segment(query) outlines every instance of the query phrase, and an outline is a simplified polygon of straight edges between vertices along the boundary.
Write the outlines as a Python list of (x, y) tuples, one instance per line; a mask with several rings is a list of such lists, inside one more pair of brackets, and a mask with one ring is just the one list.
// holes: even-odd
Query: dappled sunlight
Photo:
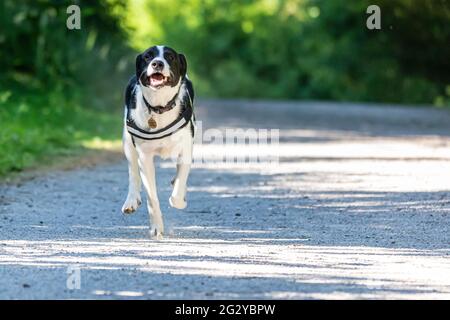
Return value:
[[(3, 59), (0, 80), (0, 175), (9, 179), (0, 185), (0, 299), (419, 299), (450, 299), (450, 111), (450, 89), (448, 73), (448, 14), (446, 1), (380, 1), (375, 7), (384, 13), (371, 15), (367, 0), (348, 1), (286, 0), (227, 1), (171, 0), (27, 1), (2, 0), (0, 6), (0, 53), (13, 59)], [(192, 102), (196, 125), (185, 116), (183, 130), (147, 144), (138, 137), (132, 139), (137, 152), (128, 150), (129, 168), (122, 150), (123, 108), (135, 108), (136, 87), (146, 75), (153, 86), (144, 93), (149, 119), (135, 120), (158, 130), (171, 122), (169, 109)], [(167, 141), (196, 127), (192, 167), (176, 161), (190, 159), (190, 148), (170, 148)], [(143, 51), (156, 44), (174, 48), (177, 55), (161, 49), (159, 56)], [(168, 155), (171, 160), (152, 160), (147, 151)], [(151, 65), (167, 65), (162, 74), (150, 73)], [(175, 85), (179, 76), (189, 95)]]
[[(240, 238), (232, 240), (192, 238), (169, 238), (159, 242), (144, 240), (111, 239), (82, 241), (73, 240), (33, 242), (21, 240), (2, 241), (4, 248), (0, 254), (0, 264), (3, 270), (13, 267), (33, 267), (62, 268), (62, 273), (70, 265), (78, 265), (87, 278), (91, 270), (102, 270), (110, 272), (126, 267), (145, 277), (143, 274), (166, 274), (172, 276), (196, 276), (218, 278), (233, 278), (258, 277), (270, 279), (287, 279), (302, 285), (345, 286), (351, 283), (358, 283), (361, 298), (373, 296), (374, 292), (387, 294), (414, 291), (413, 297), (421, 297), (421, 290), (413, 291), (418, 287), (426, 287), (426, 292), (434, 292), (435, 297), (444, 298), (450, 296), (450, 284), (441, 281), (447, 276), (450, 260), (441, 256), (450, 254), (450, 250), (424, 250), (393, 248), (322, 246), (311, 246), (303, 239), (283, 239), (289, 242), (279, 244), (268, 236), (253, 242), (248, 238)], [(334, 292), (290, 292), (288, 287), (283, 291), (265, 292), (265, 296), (270, 298), (287, 297), (292, 294), (291, 298), (340, 298), (346, 295), (338, 290)], [(149, 293), (129, 290), (125, 287), (121, 291), (95, 289), (94, 294), (136, 297), (147, 295)], [(232, 298), (232, 290), (229, 295), (224, 293), (223, 297)], [(259, 234), (263, 231), (253, 230)], [(247, 234), (254, 233), (249, 229)]]
[[(400, 137), (356, 137), (354, 133), (313, 130), (291, 130), (280, 130), (280, 140), (278, 144), (210, 144), (202, 143), (194, 147), (194, 169), (222, 170), (245, 173), (260, 174), (265, 176), (265, 186), (257, 186), (245, 192), (245, 186), (239, 187), (240, 192), (247, 193), (272, 190), (276, 188), (289, 189), (297, 189), (308, 186), (321, 189), (340, 190), (389, 191), (402, 192), (450, 190), (450, 137), (426, 137), (422, 136)], [(227, 192), (226, 188), (212, 185), (192, 188), (199, 191), (208, 187), (210, 192)], [(173, 167), (173, 163), (165, 162), (160, 165), (165, 168)], [(235, 185), (228, 191), (237, 192)], [(321, 175), (326, 175), (326, 181)], [(338, 183), (332, 186), (330, 182)]]
[[(127, 189), (127, 168), (124, 162), (69, 172), (56, 172), (30, 182), (9, 187), (2, 198), (0, 240), (0, 278), (12, 291), (25, 296), (80, 298), (84, 297), (129, 299), (134, 298), (278, 298), (301, 299), (382, 298), (450, 298), (450, 246), (448, 239), (450, 172), (449, 135), (406, 135), (402, 133), (382, 134), (370, 131), (315, 128), (298, 129), (287, 126), (280, 133), (279, 144), (249, 147), (244, 143), (218, 146), (199, 142), (193, 150), (206, 161), (195, 162), (189, 179), (188, 206), (183, 212), (170, 208), (167, 200), (172, 190), (170, 183), (176, 167), (171, 161), (157, 161), (157, 185), (165, 226), (164, 240), (156, 241), (149, 239), (149, 218), (144, 204), (135, 214), (124, 216), (119, 212)], [(238, 157), (249, 153), (264, 156), (277, 154), (279, 161), (250, 163), (210, 161), (222, 157)], [(80, 266), (82, 282), (80, 291), (64, 291), (68, 266)], [(90, 145), (94, 150), (112, 147), (107, 143), (94, 139)], [(26, 291), (13, 279), (25, 279), (34, 290)], [(55, 291), (39, 293), (47, 281), (52, 281)], [(214, 127), (214, 120), (205, 122), (205, 129)], [(238, 121), (228, 127), (236, 128)]]
[(122, 148), (122, 141), (120, 140), (114, 140), (102, 139), (98, 137), (94, 137), (94, 138), (82, 141), (81, 145), (84, 147), (88, 149), (101, 150), (121, 152)]

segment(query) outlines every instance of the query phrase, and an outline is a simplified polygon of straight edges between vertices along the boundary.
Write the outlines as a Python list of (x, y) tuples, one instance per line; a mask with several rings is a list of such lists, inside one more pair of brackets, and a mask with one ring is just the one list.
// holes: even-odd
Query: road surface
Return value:
[[(171, 162), (159, 162), (157, 175), (160, 201), (166, 223), (166, 238), (160, 242), (148, 238), (148, 216), (143, 206), (134, 215), (122, 216), (120, 209), (126, 195), (127, 169), (124, 161), (69, 171), (48, 172), (30, 181), (0, 186), (0, 299), (150, 299), (383, 299), (450, 298), (450, 112), (430, 109), (319, 103), (220, 101), (204, 101), (197, 104), (197, 118), (202, 120), (202, 133), (216, 134), (228, 128), (259, 129), (279, 129), (279, 143), (260, 147), (267, 154), (278, 157), (278, 162), (243, 164), (203, 161), (195, 164), (190, 177), (187, 209), (179, 211), (169, 207), (170, 183), (174, 170)], [(196, 145), (196, 154), (207, 160), (215, 156), (235, 155), (251, 148), (240, 145), (214, 145), (204, 143)]]

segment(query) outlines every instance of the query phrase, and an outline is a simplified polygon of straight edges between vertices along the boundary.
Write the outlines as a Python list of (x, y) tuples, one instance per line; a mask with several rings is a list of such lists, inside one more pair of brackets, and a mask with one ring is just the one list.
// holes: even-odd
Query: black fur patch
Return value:
[(125, 93), (125, 106), (129, 109), (135, 109), (136, 107), (136, 98), (134, 92), (135, 88), (137, 84), (136, 76), (133, 76), (129, 81), (126, 88)]
[[(176, 85), (181, 77), (181, 85), (187, 92), (178, 92), (183, 97), (181, 113), (187, 108), (192, 108), (194, 111), (194, 101), (195, 95), (192, 82), (186, 77), (187, 69), (187, 62), (185, 56), (168, 47), (164, 47), (164, 58), (169, 64), (173, 76), (172, 80), (177, 82), (172, 86)], [(149, 63), (159, 54), (158, 48), (155, 46), (148, 49), (141, 54), (138, 55), (136, 59), (136, 73), (128, 82), (125, 92), (125, 105), (127, 113), (127, 119), (130, 119), (129, 110), (136, 108), (136, 96), (135, 91), (140, 79), (141, 84), (146, 85), (144, 77), (147, 78), (144, 71), (146, 71)], [(189, 124), (192, 136), (194, 136), (194, 131), (195, 115), (193, 114)]]
[[(171, 75), (168, 80), (167, 85), (173, 87), (177, 85), (180, 79), (184, 78), (187, 72), (187, 62), (185, 56), (176, 52), (175, 50), (169, 47), (164, 46), (162, 56), (169, 66)], [(150, 85), (149, 79), (146, 73), (147, 68), (152, 61), (159, 56), (159, 50), (157, 46), (154, 46), (149, 48), (140, 54), (136, 58), (136, 76), (145, 87)]]

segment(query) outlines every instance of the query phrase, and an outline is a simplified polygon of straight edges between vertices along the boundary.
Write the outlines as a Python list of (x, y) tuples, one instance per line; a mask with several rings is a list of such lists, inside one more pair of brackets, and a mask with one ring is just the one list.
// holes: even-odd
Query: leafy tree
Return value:
[[(126, 44), (125, 35), (118, 22), (120, 18), (112, 12), (124, 7), (125, 1), (100, 1), (38, 0), (34, 1), (20, 0), (1, 0), (0, 6), (0, 66), (2, 73), (0, 81), (11, 85), (11, 81), (27, 89), (59, 91), (72, 98), (84, 98), (91, 105), (110, 107), (110, 103), (106, 102), (111, 93), (117, 103), (122, 90), (124, 71), (133, 64), (133, 54)], [(74, 3), (80, 5), (82, 12), (82, 30), (70, 30), (66, 28), (67, 7)], [(91, 101), (97, 97), (98, 101)]]
[(214, 96), (237, 97), (347, 100), (412, 103), (445, 103), (446, 95), (450, 93), (449, 69), (450, 5), (444, 0), (415, 1), (409, 0), (381, 0), (377, 2), (382, 11), (382, 30), (371, 31), (366, 28), (366, 9), (373, 2), (368, 0), (342, 1), (310, 0), (248, 0), (240, 1), (218, 0), (193, 0), (183, 1), (182, 7), (177, 0), (150, 0), (142, 1), (130, 0), (128, 4), (127, 27), (131, 29), (132, 43), (136, 48), (142, 49), (154, 43), (166, 43), (185, 52), (191, 64), (191, 73), (203, 94)]

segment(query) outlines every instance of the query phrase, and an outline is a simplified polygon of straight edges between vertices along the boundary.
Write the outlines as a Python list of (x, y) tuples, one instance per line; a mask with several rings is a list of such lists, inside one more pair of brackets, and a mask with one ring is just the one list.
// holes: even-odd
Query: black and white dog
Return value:
[(123, 213), (129, 214), (135, 211), (141, 203), (141, 181), (147, 193), (147, 206), (150, 218), (150, 236), (157, 239), (161, 239), (164, 232), (163, 220), (157, 193), (155, 174), (154, 157), (159, 156), (164, 159), (171, 157), (176, 160), (177, 166), (176, 176), (172, 181), (173, 191), (169, 200), (171, 206), (180, 209), (186, 208), (186, 186), (192, 160), (193, 145), (195, 125), (195, 117), (193, 113), (193, 105), (194, 93), (192, 84), (187, 75), (187, 62), (185, 56), (166, 46), (153, 46), (137, 56), (136, 61), (136, 75), (131, 78), (126, 89), (125, 98), (125, 117), (123, 135), (123, 145), (129, 168), (129, 184), (128, 195), (122, 209)]

